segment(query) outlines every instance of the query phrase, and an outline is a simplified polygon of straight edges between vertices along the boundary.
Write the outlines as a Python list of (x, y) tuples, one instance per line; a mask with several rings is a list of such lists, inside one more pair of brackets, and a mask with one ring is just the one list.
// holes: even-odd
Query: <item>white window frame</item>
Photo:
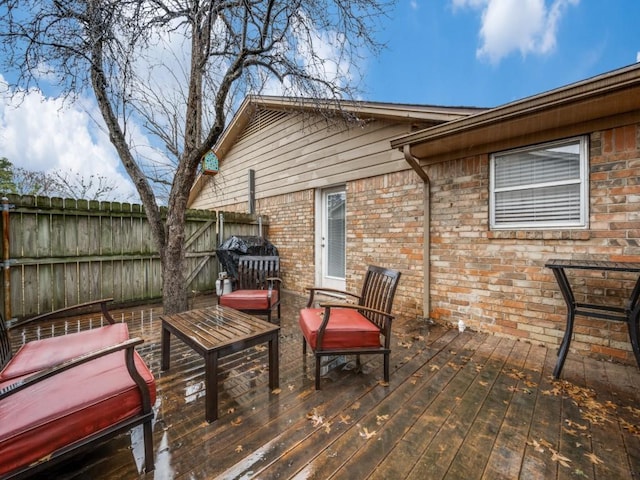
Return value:
[[(588, 229), (588, 206), (589, 202), (588, 193), (588, 168), (589, 162), (588, 155), (589, 149), (587, 136), (580, 136), (532, 146), (495, 153), (490, 156), (490, 229), (495, 230), (511, 230), (562, 229)], [(517, 190), (546, 188), (572, 184), (579, 184), (579, 206), (575, 208), (579, 218), (573, 220), (551, 221), (496, 221), (496, 197), (499, 193), (511, 190)], [(496, 188), (496, 170), (499, 166), (500, 160), (526, 152), (532, 152), (557, 148), (578, 144), (580, 157), (579, 176), (573, 179), (524, 184), (501, 189)]]

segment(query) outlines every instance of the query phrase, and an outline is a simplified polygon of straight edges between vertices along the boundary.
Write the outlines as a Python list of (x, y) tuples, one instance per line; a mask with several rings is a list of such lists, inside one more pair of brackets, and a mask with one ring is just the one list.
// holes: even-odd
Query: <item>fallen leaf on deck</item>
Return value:
[(532, 446), (536, 452), (543, 453), (545, 452), (545, 450), (539, 442), (535, 440), (531, 440), (533, 441), (527, 442), (527, 445)]
[(377, 383), (381, 386), (386, 387), (388, 387), (389, 386), (389, 382), (388, 382), (381, 380)]
[(323, 424), (324, 422), (324, 418), (320, 415), (319, 415), (315, 409), (313, 411), (308, 413), (307, 417), (312, 423), (314, 427), (316, 427)]
[(357, 410), (359, 409), (361, 405), (360, 402), (355, 402), (351, 407), (352, 410)]
[(484, 381), (479, 381), (479, 384), (482, 386), (487, 386), (488, 384), (488, 382)]
[(371, 438), (376, 435), (376, 431), (369, 432), (367, 428), (366, 427), (360, 432), (360, 436), (367, 439), (367, 440)]
[(331, 431), (331, 422), (327, 422), (323, 424), (323, 427), (325, 431), (325, 433), (329, 434)]
[(242, 417), (237, 417), (237, 418), (231, 421), (231, 423), (233, 426), (237, 426), (241, 425), (243, 421)]
[(625, 409), (632, 413), (635, 416), (640, 418), (640, 409), (630, 406), (626, 406)]
[(439, 370), (441, 368), (437, 365), (432, 365), (431, 364), (430, 369), (431, 372)]
[(569, 427), (573, 427), (579, 430), (584, 431), (588, 429), (588, 427), (572, 421), (573, 420), (567, 419), (566, 418), (565, 422)]
[(585, 454), (585, 455), (591, 462), (592, 463), (596, 465), (603, 464), (604, 462), (592, 452), (592, 453)]
[(257, 352), (262, 352), (266, 351), (267, 347), (268, 346), (262, 345), (257, 345), (254, 347)]
[(521, 380), (522, 380), (526, 379), (526, 375), (524, 372), (515, 370), (512, 370), (506, 375), (514, 379)]
[(385, 415), (376, 415), (376, 421), (378, 425), (380, 425), (389, 419), (389, 415), (387, 414)]
[(570, 459), (562, 455), (558, 452), (552, 449), (549, 450), (553, 453), (552, 454), (551, 460), (557, 462), (563, 466), (570, 468), (569, 463), (571, 463)]
[(552, 445), (551, 443), (543, 439), (540, 439), (540, 444), (545, 447), (549, 449), (551, 449)]
[(347, 425), (351, 423), (351, 417), (348, 415), (340, 415), (340, 423), (345, 424)]
[(238, 445), (235, 449), (235, 452), (238, 453), (242, 452), (243, 450), (243, 449), (242, 445)]
[(628, 431), (629, 433), (640, 436), (640, 426), (636, 424), (632, 423), (629, 422), (622, 418), (619, 418), (619, 420), (623, 429)]

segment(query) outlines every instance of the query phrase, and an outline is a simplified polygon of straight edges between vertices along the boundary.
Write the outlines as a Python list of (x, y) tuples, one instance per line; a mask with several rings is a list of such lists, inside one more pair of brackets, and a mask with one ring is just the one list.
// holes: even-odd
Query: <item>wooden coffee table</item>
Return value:
[(269, 359), (269, 386), (271, 390), (279, 387), (279, 326), (230, 308), (217, 305), (208, 308), (192, 310), (176, 314), (159, 316), (162, 321), (162, 371), (170, 368), (170, 338), (172, 333), (204, 358), (205, 362), (205, 417), (208, 422), (214, 422), (218, 417), (218, 384), (217, 379), (218, 359), (268, 341)]

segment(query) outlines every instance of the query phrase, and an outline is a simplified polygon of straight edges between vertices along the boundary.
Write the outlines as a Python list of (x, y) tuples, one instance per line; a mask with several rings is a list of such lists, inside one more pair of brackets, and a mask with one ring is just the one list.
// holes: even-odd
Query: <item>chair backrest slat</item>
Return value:
[(11, 341), (10, 340), (8, 329), (5, 323), (2, 315), (0, 313), (0, 370), (2, 370), (12, 357)]
[(270, 277), (279, 277), (279, 256), (243, 256), (239, 258), (238, 271), (238, 289), (264, 289), (268, 287), (266, 279)]
[[(401, 275), (399, 271), (376, 266), (369, 266), (365, 276), (361, 293), (359, 304), (366, 307), (376, 309), (387, 313), (391, 313), (393, 301), (399, 280)], [(365, 312), (363, 314), (380, 328), (384, 328), (383, 324), (386, 317)]]

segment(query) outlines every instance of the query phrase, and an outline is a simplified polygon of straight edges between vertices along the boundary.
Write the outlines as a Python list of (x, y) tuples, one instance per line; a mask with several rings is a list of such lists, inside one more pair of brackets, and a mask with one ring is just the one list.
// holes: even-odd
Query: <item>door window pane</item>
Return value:
[(327, 274), (332, 277), (345, 278), (346, 274), (345, 267), (345, 248), (346, 244), (345, 217), (346, 195), (344, 191), (327, 194), (326, 212), (327, 224)]

